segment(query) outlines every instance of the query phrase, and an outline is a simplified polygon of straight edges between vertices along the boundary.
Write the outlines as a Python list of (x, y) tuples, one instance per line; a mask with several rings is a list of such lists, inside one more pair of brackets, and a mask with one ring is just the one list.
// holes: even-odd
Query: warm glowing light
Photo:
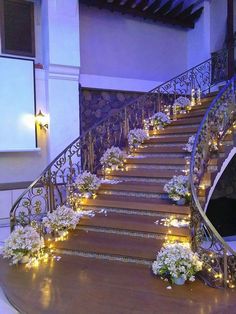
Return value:
[(21, 121), (22, 123), (26, 128), (34, 130), (35, 126), (35, 119), (34, 115), (30, 114), (23, 114), (21, 117)]
[(43, 114), (41, 110), (38, 111), (40, 112), (36, 115), (35, 120), (37, 124), (38, 124), (41, 129), (48, 129), (49, 117), (47, 114)]

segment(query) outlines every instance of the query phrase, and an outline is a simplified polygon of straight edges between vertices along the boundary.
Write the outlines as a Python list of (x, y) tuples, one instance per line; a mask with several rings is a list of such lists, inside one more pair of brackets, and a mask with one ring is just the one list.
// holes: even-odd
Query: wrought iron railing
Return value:
[(142, 127), (144, 119), (150, 116), (157, 111), (165, 110), (168, 107), (171, 113), (174, 101), (179, 95), (190, 97), (192, 90), (200, 89), (203, 94), (210, 92), (213, 80), (212, 66), (217, 64), (218, 74), (222, 81), (226, 79), (227, 54), (227, 50), (222, 50), (206, 61), (177, 76), (121, 108), (115, 113), (111, 114), (90, 129), (75, 140), (62, 152), (57, 156), (43, 172), (41, 176), (32, 183), (29, 187), (17, 200), (11, 209), (10, 214), (12, 227), (19, 222), (24, 223), (28, 223), (47, 212), (66, 202), (68, 187), (82, 170), (89, 170), (94, 173), (99, 166), (99, 162), (100, 158), (106, 149), (113, 145), (124, 148), (127, 141), (127, 135), (130, 129)]
[(227, 134), (232, 132), (233, 124), (236, 119), (236, 105), (235, 101), (236, 91), (236, 77), (233, 77), (216, 97), (207, 110), (198, 130), (192, 152), (190, 167), (190, 179), (192, 199), (192, 243), (194, 250), (198, 252), (204, 261), (204, 269), (205, 273), (204, 277), (207, 278), (209, 284), (218, 287), (227, 286), (234, 287), (236, 280), (236, 253), (223, 239), (207, 217), (202, 207), (204, 202), (199, 201), (199, 190), (204, 183), (204, 175), (208, 170), (208, 164), (211, 158), (219, 156), (221, 147), (224, 147), (224, 139)]

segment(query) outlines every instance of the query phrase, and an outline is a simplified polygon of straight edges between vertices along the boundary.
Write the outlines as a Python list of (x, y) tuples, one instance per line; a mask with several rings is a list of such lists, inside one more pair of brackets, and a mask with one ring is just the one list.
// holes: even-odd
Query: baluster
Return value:
[(88, 168), (90, 172), (93, 172), (94, 168), (94, 143), (91, 130), (89, 132), (89, 137), (88, 142), (89, 140), (88, 147)]
[[(55, 208), (55, 202), (54, 189), (54, 185), (52, 181), (51, 169), (50, 171), (49, 169), (47, 178), (46, 182), (46, 186), (48, 183), (49, 199), (49, 211), (52, 212)], [(56, 178), (55, 180), (55, 185), (56, 183)]]
[(227, 250), (225, 246), (224, 245), (223, 256), (223, 267), (224, 265), (223, 276), (224, 285), (225, 289), (227, 287), (228, 275), (228, 269), (227, 254)]

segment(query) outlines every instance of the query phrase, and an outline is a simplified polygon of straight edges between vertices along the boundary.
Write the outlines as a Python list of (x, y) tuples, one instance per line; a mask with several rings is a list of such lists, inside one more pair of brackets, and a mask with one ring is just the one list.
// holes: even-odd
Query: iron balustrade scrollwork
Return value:
[(213, 57), (190, 69), (159, 86), (133, 101), (123, 106), (114, 113), (105, 118), (84, 133), (78, 138), (73, 141), (68, 147), (55, 158), (43, 172), (16, 201), (10, 212), (10, 216), (12, 228), (18, 223), (28, 223), (37, 218), (43, 216), (46, 212), (54, 210), (58, 206), (66, 203), (68, 188), (74, 181), (77, 175), (84, 170), (88, 170), (95, 173), (99, 166), (99, 161), (105, 150), (113, 145), (121, 148), (125, 148), (127, 143), (127, 135), (130, 129), (143, 127), (143, 120), (149, 117), (158, 111), (163, 111), (167, 106), (172, 114), (173, 112), (172, 108), (175, 99), (180, 96), (184, 96), (190, 98), (192, 89), (200, 89), (203, 94), (209, 92), (212, 86), (212, 65), (217, 64), (218, 73), (221, 73), (221, 80), (227, 79), (224, 74), (227, 63), (227, 52), (223, 49)]
[(221, 91), (213, 101), (206, 112), (196, 135), (191, 157), (190, 168), (190, 180), (192, 199), (191, 208), (192, 212), (191, 216), (192, 236), (192, 245), (194, 250), (198, 252), (204, 262), (205, 278), (208, 278), (208, 284), (218, 287), (227, 286), (234, 287), (236, 282), (236, 253), (223, 239), (211, 223), (204, 211), (203, 207), (203, 203), (199, 198), (199, 194), (201, 186), (204, 182), (204, 174), (207, 174), (209, 161), (214, 157), (219, 157), (227, 134), (232, 133), (231, 129), (236, 119), (236, 104), (235, 100), (236, 92), (236, 77), (233, 77)]

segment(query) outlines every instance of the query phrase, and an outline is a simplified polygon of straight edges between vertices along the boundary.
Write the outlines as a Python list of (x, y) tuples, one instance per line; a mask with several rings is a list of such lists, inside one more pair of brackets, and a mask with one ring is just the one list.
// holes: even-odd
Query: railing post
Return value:
[(49, 196), (49, 211), (52, 212), (55, 208), (54, 190), (54, 186), (52, 182), (51, 170), (49, 170), (48, 173), (48, 179), (47, 177), (48, 182)]
[(228, 271), (227, 256), (227, 251), (225, 247), (224, 248), (224, 259), (223, 263), (224, 267), (224, 275), (223, 273), (224, 286), (226, 289), (227, 285), (228, 275)]
[(93, 172), (94, 168), (94, 145), (91, 130), (89, 133), (89, 144), (88, 148), (89, 152), (88, 157), (88, 167), (90, 172)]

